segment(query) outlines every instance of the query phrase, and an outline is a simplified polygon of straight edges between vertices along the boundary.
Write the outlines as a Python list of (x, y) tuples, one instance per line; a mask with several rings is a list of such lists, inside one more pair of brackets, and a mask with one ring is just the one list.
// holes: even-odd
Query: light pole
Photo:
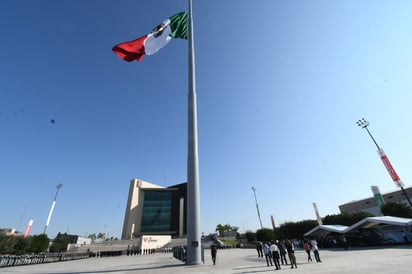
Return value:
[(255, 191), (257, 190), (253, 187), (252, 186), (253, 193), (254, 191), (254, 196), (256, 204), (257, 212), (260, 223), (261, 229), (263, 229), (263, 227), (261, 219), (259, 210), (258, 203)]
[(368, 128), (369, 124), (369, 122), (363, 118), (357, 121), (357, 125), (365, 129), (373, 141), (376, 146), (378, 150), (378, 153), (382, 161), (390, 175), (396, 186), (400, 187), (408, 202), (410, 206), (411, 207), (412, 207), (412, 203), (406, 192), (403, 187), (404, 185), (400, 178), (391, 164), (387, 156), (381, 147), (379, 146), (371, 133)]
[(367, 132), (371, 138), (378, 149), (378, 150), (382, 150), (381, 149), (377, 143), (373, 136), (367, 127), (369, 126), (369, 122), (363, 118), (357, 121), (357, 125), (361, 127), (362, 128), (366, 129)]
[(50, 222), (51, 217), (54, 209), (58, 193), (60, 188), (62, 188), (63, 184), (62, 185), (61, 183), (56, 186), (56, 191), (52, 204), (51, 209), (50, 209), (46, 224), (43, 231), (43, 234), (46, 234), (46, 230)]

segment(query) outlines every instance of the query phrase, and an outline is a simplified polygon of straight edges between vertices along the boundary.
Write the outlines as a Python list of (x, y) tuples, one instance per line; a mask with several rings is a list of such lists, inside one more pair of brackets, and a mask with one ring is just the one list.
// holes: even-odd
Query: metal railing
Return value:
[(34, 264), (47, 263), (72, 260), (85, 259), (90, 257), (90, 253), (44, 253), (40, 254), (16, 255), (0, 255), (0, 267), (6, 267), (26, 265)]

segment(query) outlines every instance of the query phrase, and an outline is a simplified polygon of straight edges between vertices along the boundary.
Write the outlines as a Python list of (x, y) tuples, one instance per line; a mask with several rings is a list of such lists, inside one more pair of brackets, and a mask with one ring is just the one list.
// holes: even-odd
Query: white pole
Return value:
[(320, 215), (318, 211), (318, 210), (317, 206), (315, 202), (311, 203), (313, 204), (313, 206), (315, 213), (317, 219), (318, 225), (323, 225)]
[(53, 201), (52, 204), (51, 209), (50, 209), (48, 217), (46, 223), (45, 228), (45, 230), (47, 226), (48, 228), (50, 221), (51, 217), (54, 210), (55, 205), (56, 201)]
[(46, 234), (46, 230), (49, 225), (50, 221), (55, 205), (57, 197), (59, 190), (63, 185), (63, 183), (62, 185), (61, 183), (56, 186), (56, 191), (52, 204), (51, 209), (50, 209), (46, 224), (43, 231), (43, 234)]
[(192, 7), (192, 1), (189, 0), (188, 23), (188, 41), (189, 39), (188, 64), (189, 83), (188, 92), (188, 143), (187, 190), (187, 257), (186, 264), (194, 265), (202, 263), (201, 256), (201, 240), (200, 217), (200, 200), (199, 185), (198, 160), (197, 120), (196, 92), (195, 77), (195, 65), (193, 28)]

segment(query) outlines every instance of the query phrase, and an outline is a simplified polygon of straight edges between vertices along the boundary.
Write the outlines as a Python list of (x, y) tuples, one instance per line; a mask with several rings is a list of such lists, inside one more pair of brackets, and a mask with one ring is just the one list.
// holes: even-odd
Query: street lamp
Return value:
[(254, 191), (254, 196), (256, 204), (257, 212), (260, 223), (261, 229), (263, 229), (263, 227), (261, 219), (259, 210), (258, 203), (255, 191), (257, 190), (253, 187), (252, 186), (253, 193)]
[(403, 187), (404, 185), (400, 178), (391, 164), (387, 156), (381, 147), (379, 146), (371, 133), (368, 128), (369, 124), (369, 122), (363, 118), (356, 122), (358, 126), (362, 128), (367, 129), (366, 130), (376, 146), (378, 150), (378, 153), (382, 161), (390, 175), (396, 186), (400, 187), (408, 202), (410, 206), (411, 207), (412, 207), (412, 203)]
[(361, 127), (362, 128), (366, 129), (367, 132), (371, 138), (378, 149), (378, 150), (382, 150), (381, 149), (377, 143), (373, 136), (367, 127), (369, 126), (369, 122), (363, 118), (357, 121), (357, 125)]
[(43, 231), (43, 234), (46, 234), (46, 230), (50, 222), (51, 217), (54, 209), (58, 193), (60, 188), (62, 188), (63, 184), (62, 185), (61, 183), (56, 186), (56, 191), (52, 204), (47, 220), (46, 224)]

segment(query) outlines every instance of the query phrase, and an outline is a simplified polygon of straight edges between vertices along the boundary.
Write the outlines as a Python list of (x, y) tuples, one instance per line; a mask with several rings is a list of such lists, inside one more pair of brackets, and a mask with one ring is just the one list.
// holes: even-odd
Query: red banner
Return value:
[(271, 220), (273, 229), (275, 229), (275, 223), (273, 215), (271, 215)]
[(398, 187), (404, 186), (400, 179), (390, 162), (388, 158), (382, 149), (381, 148), (378, 152), (382, 161), (390, 175), (392, 179)]

